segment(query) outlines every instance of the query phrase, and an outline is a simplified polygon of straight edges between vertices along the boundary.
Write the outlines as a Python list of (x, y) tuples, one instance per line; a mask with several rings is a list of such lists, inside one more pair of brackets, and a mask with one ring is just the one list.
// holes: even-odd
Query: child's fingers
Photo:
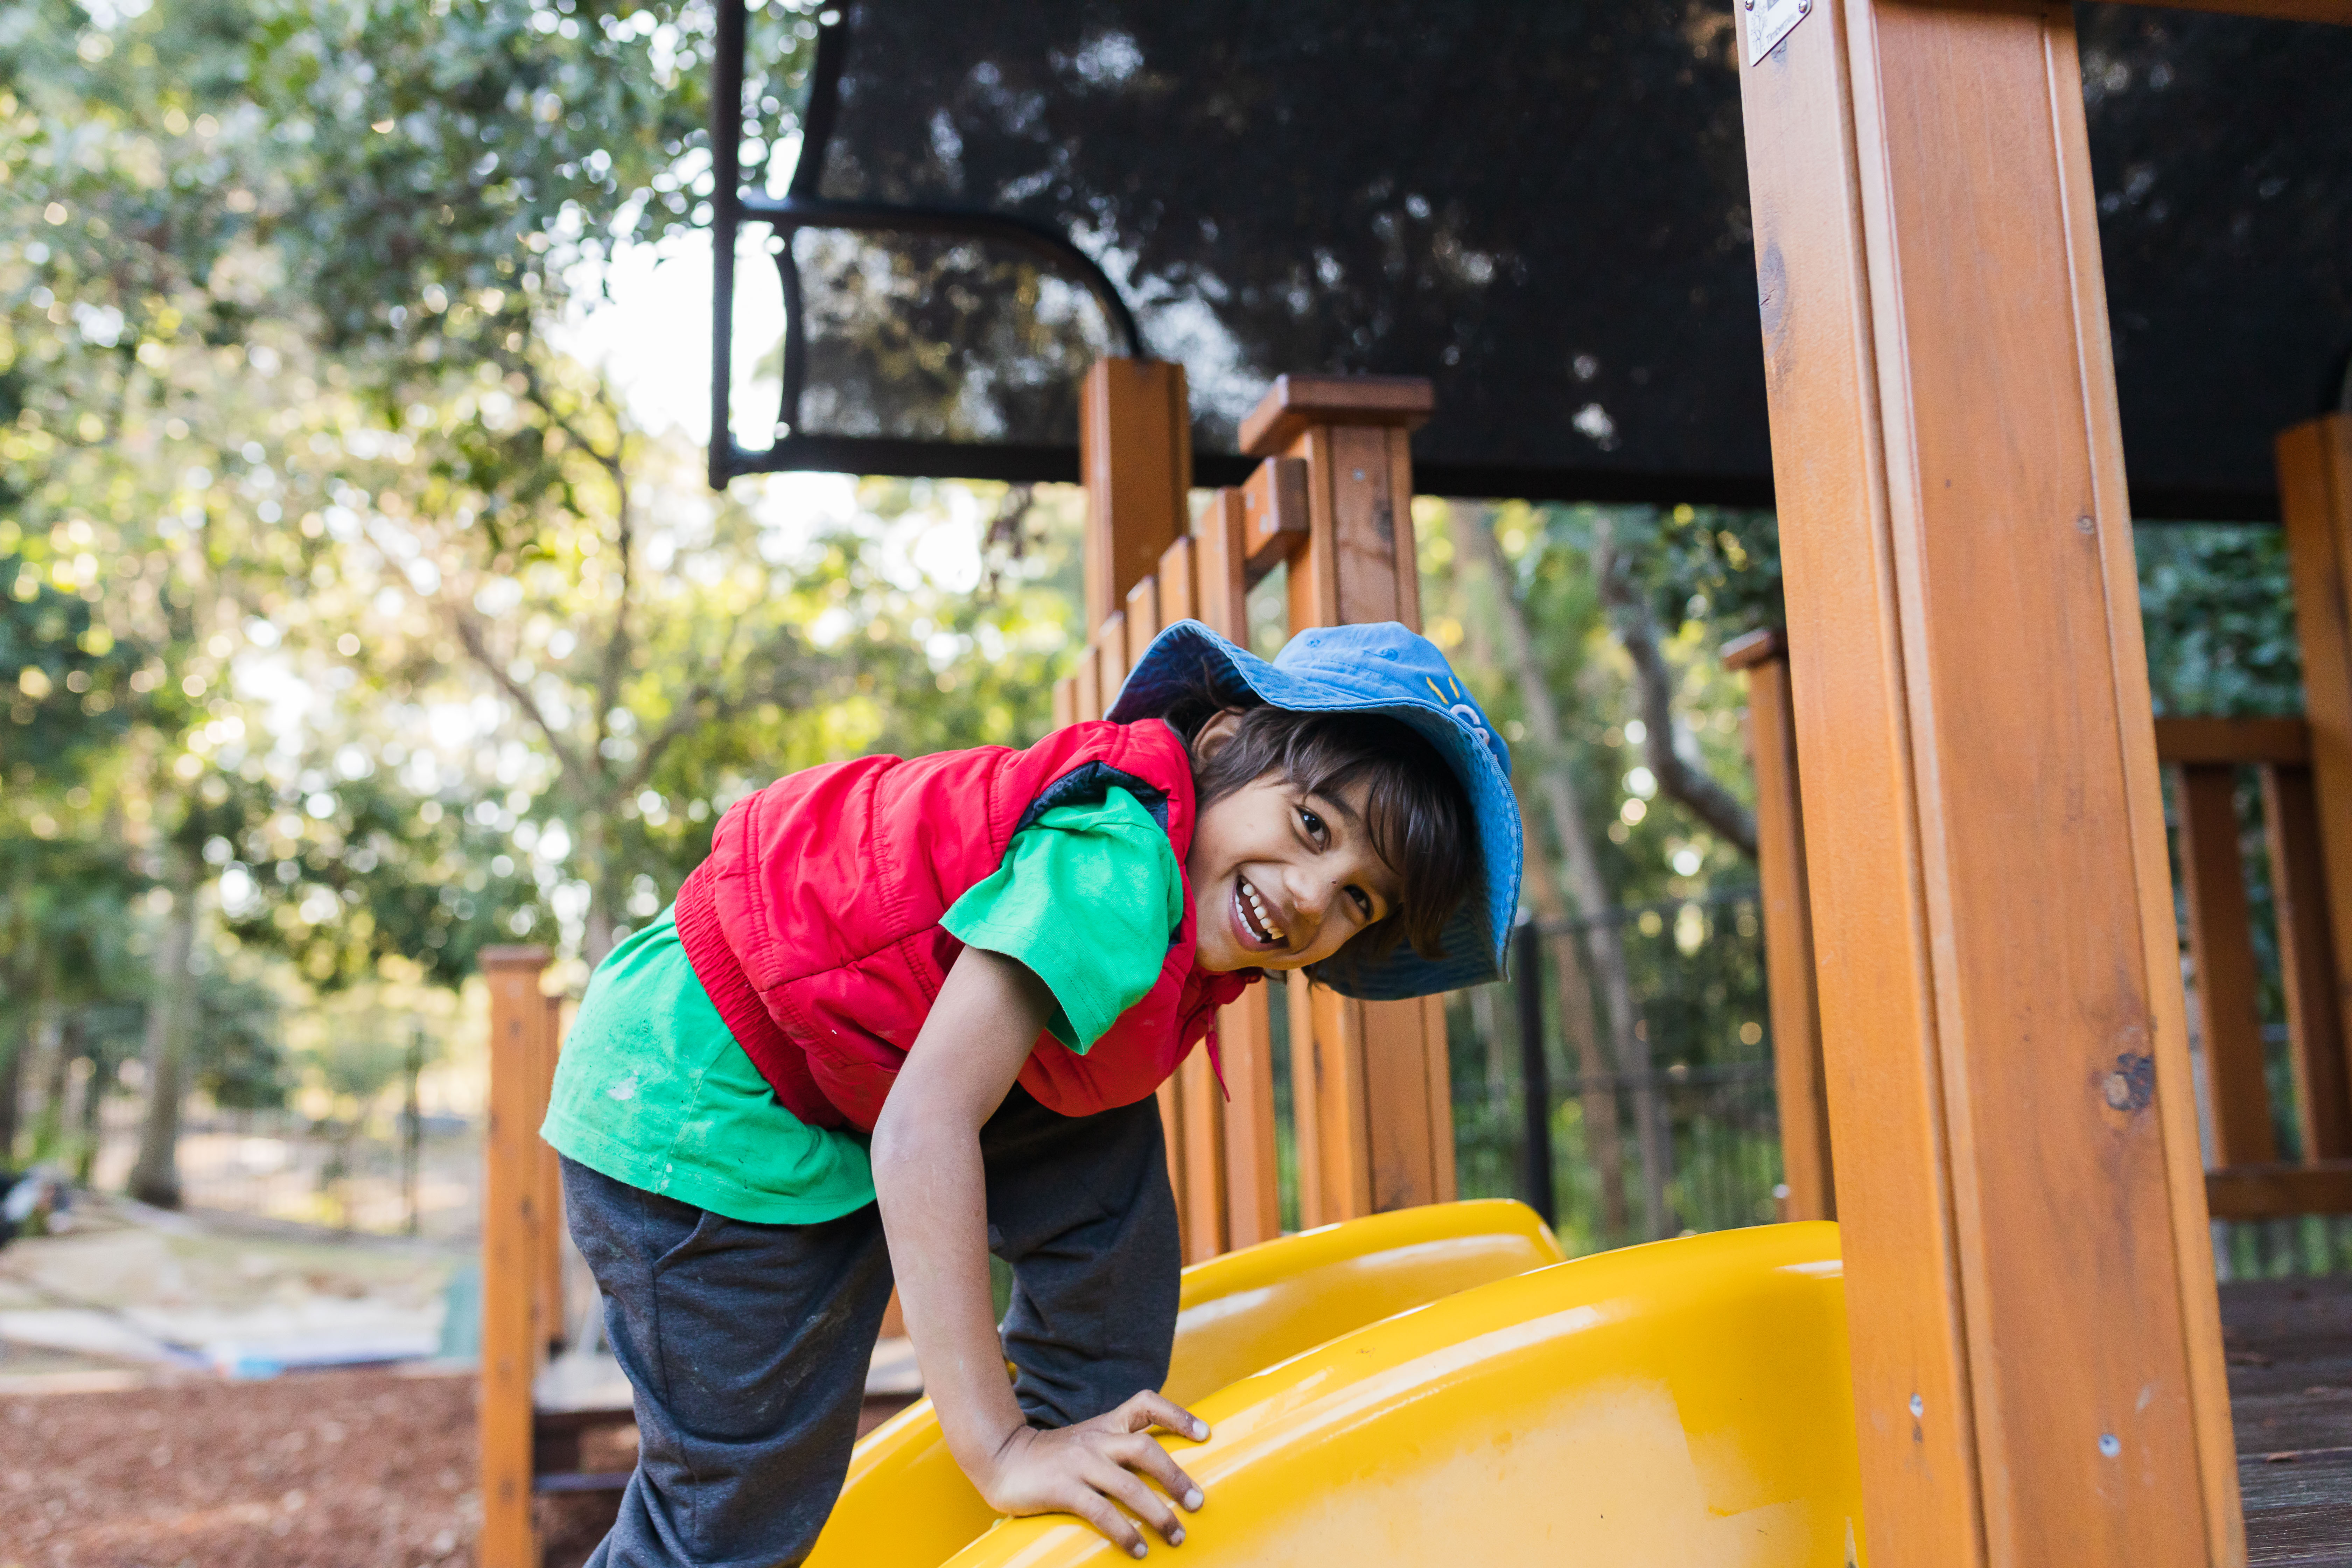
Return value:
[(1129, 1430), (1139, 1431), (1154, 1425), (1192, 1440), (1203, 1441), (1210, 1436), (1206, 1424), (1155, 1391), (1145, 1390), (1131, 1397), (1119, 1410), (1127, 1417)]
[(1100, 1491), (1080, 1480), (1072, 1485), (1073, 1495), (1052, 1504), (1055, 1511), (1066, 1511), (1083, 1519), (1111, 1542), (1133, 1557), (1144, 1557), (1148, 1549), (1141, 1534), (1133, 1522)]
[(1126, 1438), (1112, 1453), (1121, 1463), (1156, 1481), (1168, 1496), (1189, 1510), (1197, 1511), (1203, 1504), (1202, 1489), (1154, 1439), (1138, 1435)]
[(1123, 1506), (1132, 1514), (1157, 1531), (1172, 1546), (1181, 1544), (1186, 1531), (1167, 1501), (1122, 1463), (1107, 1463), (1090, 1468), (1086, 1479), (1090, 1486)]

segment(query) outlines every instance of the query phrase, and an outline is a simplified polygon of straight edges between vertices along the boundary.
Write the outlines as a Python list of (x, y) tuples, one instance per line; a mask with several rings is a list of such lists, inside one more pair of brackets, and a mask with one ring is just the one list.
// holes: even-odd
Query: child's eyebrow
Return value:
[(1302, 791), (1305, 797), (1322, 805), (1332, 814), (1345, 818), (1350, 825), (1360, 829), (1365, 826), (1365, 818), (1352, 805), (1343, 797), (1328, 794), (1320, 789), (1309, 787)]

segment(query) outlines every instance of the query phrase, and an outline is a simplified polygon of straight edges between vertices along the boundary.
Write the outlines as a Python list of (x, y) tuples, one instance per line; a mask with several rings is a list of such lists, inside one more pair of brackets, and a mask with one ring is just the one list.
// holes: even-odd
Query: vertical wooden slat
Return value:
[(1422, 1100), (1428, 1114), (1432, 1164), (1432, 1202), (1449, 1203), (1458, 1199), (1458, 1185), (1451, 1089), (1451, 1064), (1444, 1044), (1448, 1039), (1444, 994), (1431, 994), (1419, 999), (1423, 1012), (1422, 1033), (1423, 1040), (1439, 1042), (1439, 1049), (1422, 1053), (1425, 1079)]
[[(1274, 1238), (1281, 1231), (1270, 1007), (1287, 1004), (1286, 988), (1272, 981), (1253, 987), (1220, 1011), (1218, 1029), (1229, 1101), (1223, 1109), (1228, 1242), (1235, 1247)], [(1185, 547), (1190, 552), (1192, 597), (1185, 612), (1231, 640), (1247, 645), (1245, 518), (1238, 489), (1215, 491)], [(1163, 581), (1174, 581), (1175, 574), (1163, 566)]]
[(1785, 1196), (1780, 1217), (1790, 1221), (1836, 1218), (1825, 1080), (1823, 1072), (1790, 683), (1785, 637), (1776, 629), (1751, 634), (1723, 650), (1726, 666), (1745, 671), (1748, 697), (1748, 736), (1755, 784), (1759, 874)]
[(2272, 764), (2262, 767), (2268, 858), (2278, 934), (2289, 1046), (2305, 1160), (2352, 1158), (2352, 1080), (2333, 968), (2333, 939), (2326, 893), (2319, 810), (2312, 773), (2307, 765)]
[(534, 1300), (540, 1317), (539, 1341), (551, 1351), (560, 1348), (568, 1337), (563, 1281), (563, 1209), (559, 1156), (537, 1133), (549, 1104), (562, 1042), (568, 999), (558, 994), (547, 996), (539, 1037), (539, 1076), (530, 1118), (533, 1158), (538, 1178), (540, 1228), (541, 1281)]
[(1125, 668), (1132, 669), (1161, 626), (1159, 585), (1156, 576), (1147, 575), (1129, 590), (1125, 604)]
[(1284, 979), (1282, 1003), (1286, 1009), (1291, 1087), (1294, 1165), (1299, 1226), (1311, 1229), (1341, 1216), (1325, 1196), (1323, 1121), (1314, 1112), (1319, 1092), (1314, 1049), (1315, 1026), (1312, 988), (1303, 974), (1294, 973)]
[(1202, 622), (1229, 639), (1246, 647), (1248, 644), (1245, 526), (1239, 489), (1227, 488), (1215, 491), (1201, 520), (1195, 541), (1195, 614)]
[(1185, 1163), (1188, 1148), (1184, 1127), (1184, 1101), (1177, 1079), (1172, 1077), (1161, 1082), (1154, 1093), (1162, 1125), (1167, 1170), (1178, 1215), (1180, 1231), (1180, 1254), (1188, 1260), (1192, 1259), (1190, 1212), (1186, 1200), (1188, 1186)]
[(1103, 622), (1096, 637), (1096, 653), (1098, 674), (1100, 713), (1108, 713), (1124, 682), (1129, 666), (1126, 619), (1123, 610), (1112, 615)]
[[(2313, 889), (2323, 897), (2332, 956), (2329, 973), (2339, 1019), (2352, 1014), (2352, 415), (2337, 413), (2290, 428), (2275, 443), (2282, 519), (2290, 563), (2311, 742), (2311, 768), (2320, 874)], [(2352, 1079), (2352, 1062), (2338, 1052), (2339, 1074)]]
[(1812, 890), (1870, 1560), (1880, 1563), (2179, 1565), (2243, 1560), (2097, 239), (2072, 10), (1845, 0), (1811, 6), (1775, 49), (1740, 69)]
[(1101, 718), (1103, 710), (1098, 657), (1095, 645), (1090, 641), (1079, 653), (1073, 679), (1073, 705), (1074, 721), (1091, 721)]
[(482, 1519), (475, 1559), (484, 1568), (539, 1568), (539, 1543), (532, 1515), (533, 1382), (544, 1343), (535, 1312), (542, 1266), (538, 1123), (545, 1106), (543, 1053), (540, 1041), (548, 1016), (538, 984), (548, 955), (537, 947), (491, 947), (480, 953), (490, 1014), (489, 1099), (484, 1159), (480, 1391), (478, 1414)]
[[(1196, 1048), (1181, 1065), (1173, 1082), (1179, 1119), (1168, 1131), (1181, 1141), (1181, 1182), (1177, 1188), (1185, 1256), (1191, 1261), (1206, 1260), (1229, 1248), (1226, 1206), (1223, 1105), (1214, 1071), (1205, 1050)], [(1169, 571), (1169, 587), (1164, 593), (1158, 574), (1141, 579), (1127, 595), (1125, 610), (1128, 663), (1131, 668), (1163, 624), (1163, 616), (1177, 618), (1188, 612), (1191, 595), (1189, 543), (1181, 539), (1163, 552), (1159, 566)]]
[(1053, 727), (1058, 729), (1076, 722), (1077, 715), (1077, 681), (1075, 676), (1066, 676), (1055, 681), (1052, 689)]
[(2225, 764), (2192, 764), (2175, 769), (2180, 855), (2196, 995), (2212, 1117), (2214, 1165), (2268, 1163), (2277, 1159), (2265, 1078), (2257, 992), (2258, 983), (2235, 803), (2235, 768)]
[(1235, 1248), (1273, 1238), (1281, 1233), (1272, 1037), (1269, 1012), (1274, 992), (1287, 992), (1277, 981), (1257, 984), (1219, 1012), (1218, 1029), (1225, 1085), (1232, 1099), (1223, 1108), (1227, 1237)]
[(1156, 572), (1158, 600), (1158, 627), (1162, 629), (1179, 620), (1197, 618), (1195, 539), (1189, 533), (1170, 545), (1162, 554)]
[(1186, 1258), (1193, 1262), (1219, 1256), (1230, 1247), (1227, 1230), (1225, 1129), (1218, 1081), (1205, 1051), (1195, 1049), (1182, 1064), (1175, 1082), (1181, 1105), (1181, 1128), (1185, 1147), (1183, 1168), (1185, 1184), (1179, 1195), (1184, 1208)]
[(1184, 374), (1181, 365), (1143, 359), (1108, 357), (1096, 361), (1084, 382), (1081, 402), (1081, 468), (1088, 500), (1083, 571), (1086, 625), (1094, 628), (1120, 608), (1129, 587), (1152, 570), (1160, 553), (1186, 531), (1191, 472), (1190, 424)]
[[(1411, 378), (1283, 377), (1244, 423), (1241, 446), (1249, 456), (1304, 460), (1309, 528), (1288, 564), (1289, 631), (1294, 636), (1316, 626), (1393, 619), (1415, 624), (1419, 604), (1407, 434), (1432, 406), (1427, 383)], [(1302, 1193), (1306, 1191), (1303, 1121), (1316, 1119), (1318, 1224), (1438, 1199), (1451, 1156), (1451, 1127), (1433, 1124), (1430, 1086), (1445, 1076), (1444, 1014), (1420, 1002), (1362, 1003), (1318, 990), (1307, 1012), (1315, 1033), (1293, 1035), (1294, 1078), (1303, 1071), (1316, 1092), (1294, 1099), (1294, 1120), (1301, 1123)]]

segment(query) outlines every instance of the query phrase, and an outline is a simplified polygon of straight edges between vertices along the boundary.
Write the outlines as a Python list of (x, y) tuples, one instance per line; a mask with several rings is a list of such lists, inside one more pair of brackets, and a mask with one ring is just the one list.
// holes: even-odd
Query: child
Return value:
[[(1269, 665), (1190, 621), (1151, 643), (1104, 721), (1061, 729), (1032, 748), (857, 759), (792, 774), (731, 808), (667, 916), (618, 945), (596, 971), (564, 1048), (543, 1135), (562, 1154), (569, 1224), (604, 1294), (610, 1342), (635, 1388), (642, 1447), (614, 1527), (590, 1562), (602, 1568), (798, 1563), (815, 1541), (846, 1471), (868, 1357), (895, 1279), (945, 1442), (982, 1496), (1002, 1512), (1075, 1512), (1138, 1558), (1147, 1552), (1139, 1520), (1175, 1546), (1202, 1494), (1148, 1431), (1205, 1437), (1205, 1426), (1161, 1397), (1178, 1301), (1179, 1243), (1153, 1091), (1212, 1028), (1215, 1011), (1267, 972), (1304, 969), (1349, 995), (1413, 996), (1496, 978), (1517, 901), (1521, 850), (1506, 750), (1430, 643), (1391, 622), (1302, 633)], [(992, 1322), (987, 1251), (1011, 1264), (1014, 1292), (1002, 1328)]]

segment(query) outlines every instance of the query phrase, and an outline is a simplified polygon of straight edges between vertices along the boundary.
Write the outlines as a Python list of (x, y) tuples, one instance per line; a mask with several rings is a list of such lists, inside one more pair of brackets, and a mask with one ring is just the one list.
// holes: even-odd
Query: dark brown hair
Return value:
[[(1336, 800), (1360, 780), (1368, 784), (1363, 820), (1374, 852), (1398, 876), (1398, 895), (1390, 915), (1362, 931), (1317, 970), (1346, 969), (1379, 962), (1404, 940), (1423, 958), (1443, 957), (1441, 933), (1475, 885), (1476, 834), (1465, 790), (1434, 745), (1409, 725), (1383, 714), (1355, 711), (1294, 711), (1218, 692), (1205, 670), (1199, 684), (1171, 706), (1165, 716), (1191, 745), (1197, 812), (1263, 778), (1277, 774), (1297, 789)], [(1203, 757), (1197, 737), (1212, 718), (1227, 709), (1240, 709), (1240, 720), (1226, 744)]]

